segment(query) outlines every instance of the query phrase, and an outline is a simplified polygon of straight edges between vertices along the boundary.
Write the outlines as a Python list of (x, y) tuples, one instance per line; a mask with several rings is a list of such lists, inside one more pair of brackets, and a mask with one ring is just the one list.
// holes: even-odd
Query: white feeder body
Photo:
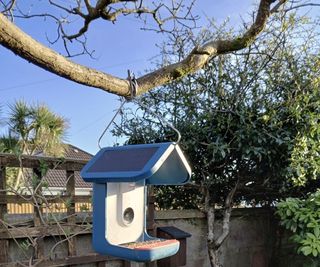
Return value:
[(125, 182), (121, 183), (107, 183), (106, 210), (106, 215), (108, 219), (106, 222), (106, 239), (111, 244), (117, 245), (125, 243), (136, 242), (141, 240), (143, 236), (145, 225), (145, 186), (140, 182), (132, 182), (128, 183)]

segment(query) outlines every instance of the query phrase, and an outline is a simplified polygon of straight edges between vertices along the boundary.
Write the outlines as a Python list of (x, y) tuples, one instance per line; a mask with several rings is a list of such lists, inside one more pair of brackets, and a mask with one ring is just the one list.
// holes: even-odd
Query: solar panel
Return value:
[(141, 171), (147, 163), (149, 161), (159, 148), (158, 146), (154, 147), (147, 147), (141, 148), (127, 149), (105, 150), (103, 153), (93, 164), (86, 172), (122, 172)]

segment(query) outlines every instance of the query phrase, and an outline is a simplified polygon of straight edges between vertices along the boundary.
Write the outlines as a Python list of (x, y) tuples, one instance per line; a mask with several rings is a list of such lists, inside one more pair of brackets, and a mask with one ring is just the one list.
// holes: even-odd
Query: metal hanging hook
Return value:
[(138, 84), (134, 74), (129, 70), (128, 71), (128, 78), (127, 78), (129, 82), (130, 90), (130, 98), (127, 98), (128, 101), (132, 100), (136, 97), (138, 86)]
[(163, 126), (166, 125), (170, 127), (170, 128), (176, 132), (178, 138), (176, 142), (178, 145), (181, 139), (181, 135), (180, 131), (176, 128), (162, 116), (158, 114), (153, 111), (139, 99), (136, 98), (132, 101), (139, 105), (143, 107), (146, 111), (158, 118), (158, 119)]

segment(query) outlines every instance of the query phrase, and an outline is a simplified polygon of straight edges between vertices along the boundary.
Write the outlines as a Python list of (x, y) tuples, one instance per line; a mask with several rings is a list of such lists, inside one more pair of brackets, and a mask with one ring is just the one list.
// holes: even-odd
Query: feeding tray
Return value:
[(118, 147), (110, 147), (101, 149), (83, 169), (80, 174), (86, 182), (93, 182), (93, 245), (96, 251), (102, 254), (114, 256), (133, 261), (152, 261), (174, 255), (179, 250), (179, 241), (172, 239), (168, 240), (156, 238), (149, 236), (146, 231), (146, 216), (147, 194), (146, 185), (174, 185), (186, 183), (190, 178), (191, 174), (191, 170), (181, 150), (177, 144), (173, 143), (160, 143), (156, 144), (130, 145)]

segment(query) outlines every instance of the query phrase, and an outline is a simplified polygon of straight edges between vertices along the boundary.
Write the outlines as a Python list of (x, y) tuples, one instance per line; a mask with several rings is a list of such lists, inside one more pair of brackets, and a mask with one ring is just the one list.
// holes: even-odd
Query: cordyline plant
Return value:
[[(18, 101), (9, 106), (10, 111), (8, 118), (4, 123), (8, 129), (8, 133), (4, 135), (0, 138), (0, 152), (11, 153), (18, 156), (25, 155), (43, 154), (48, 156), (59, 157), (63, 157), (67, 146), (64, 143), (67, 127), (67, 122), (65, 118), (56, 114), (44, 105), (29, 105), (23, 101)], [(16, 191), (21, 186), (22, 172), (24, 171), (20, 168), (18, 171), (10, 169), (9, 173), (11, 173), (9, 182)]]

